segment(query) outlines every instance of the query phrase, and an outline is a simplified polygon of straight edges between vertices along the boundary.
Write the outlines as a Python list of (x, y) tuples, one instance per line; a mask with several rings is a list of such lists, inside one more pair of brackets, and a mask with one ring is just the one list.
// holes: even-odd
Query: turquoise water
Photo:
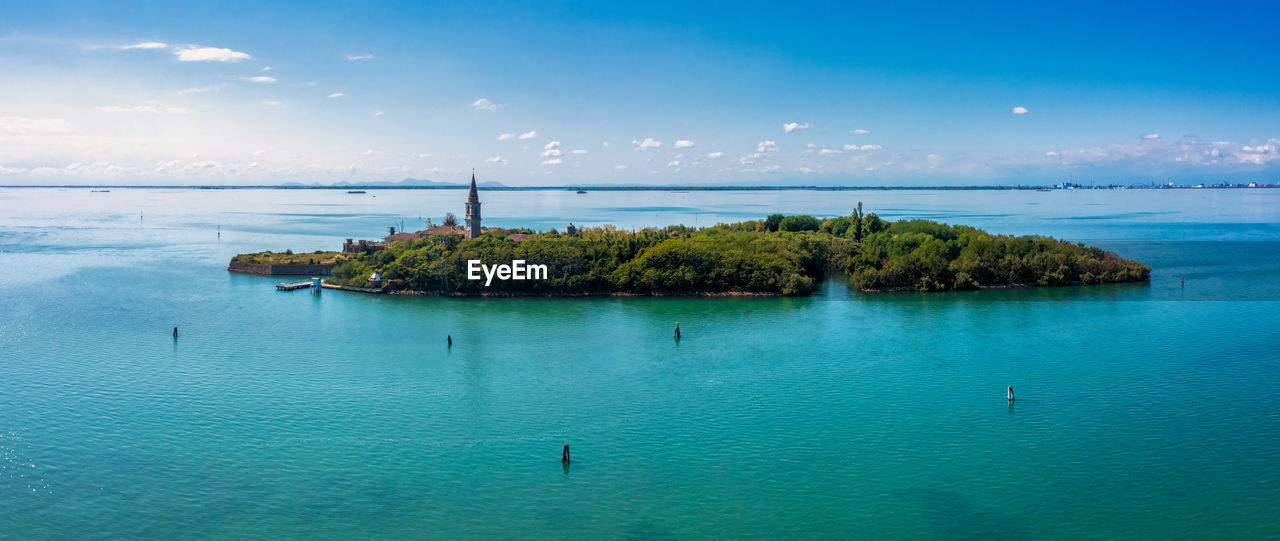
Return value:
[[(1267, 538), (1280, 532), (1280, 190), (1050, 192), (487, 192), (484, 215), (495, 225), (617, 224), (622, 227), (741, 220), (777, 211), (843, 215), (859, 200), (885, 217), (930, 217), (1006, 233), (1038, 233), (1093, 242), (1152, 265), (1151, 284), (939, 294), (862, 295), (832, 281), (815, 297), (772, 299), (440, 299), (274, 291), (275, 279), (225, 273), (229, 256), (242, 251), (335, 249), (345, 237), (373, 238), (394, 222), (461, 211), (462, 191), (374, 191), (362, 196), (333, 191), (0, 189), (0, 442), (0, 537), (28, 538), (708, 538)], [(566, 470), (558, 460), (562, 443), (571, 443), (575, 462)], [(1012, 408), (1003, 399), (1006, 384), (1019, 393)], [(670, 338), (677, 320), (685, 337)]]

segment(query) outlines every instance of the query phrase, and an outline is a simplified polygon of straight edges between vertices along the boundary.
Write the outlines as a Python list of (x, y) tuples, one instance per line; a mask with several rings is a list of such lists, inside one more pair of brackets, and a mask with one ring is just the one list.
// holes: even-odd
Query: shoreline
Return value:
[(702, 297), (711, 298), (744, 297), (788, 297), (780, 293), (756, 292), (711, 292), (646, 294), (609, 292), (591, 293), (565, 293), (499, 292), (479, 294), (470, 294), (404, 290), (385, 291), (380, 288), (364, 288), (332, 283), (322, 279), (321, 288), (380, 295), (415, 297), (487, 298), (541, 297), (548, 298), (589, 298), (598, 297), (621, 298), (687, 298)]

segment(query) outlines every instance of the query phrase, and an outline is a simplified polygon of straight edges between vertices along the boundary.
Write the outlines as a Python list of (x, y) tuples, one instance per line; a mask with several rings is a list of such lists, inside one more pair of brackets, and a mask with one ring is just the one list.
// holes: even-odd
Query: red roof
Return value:
[(446, 226), (443, 225), (416, 232), (418, 236), (424, 236), (449, 233), (463, 233), (463, 228), (458, 226)]
[(391, 242), (411, 240), (417, 240), (421, 236), (416, 233), (398, 233), (393, 235), (389, 235), (385, 237), (385, 242)]

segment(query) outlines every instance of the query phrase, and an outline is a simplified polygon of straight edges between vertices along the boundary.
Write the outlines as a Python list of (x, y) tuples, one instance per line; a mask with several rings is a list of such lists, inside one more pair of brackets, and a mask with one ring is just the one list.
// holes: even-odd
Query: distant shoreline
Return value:
[[(727, 185), (717, 186), (623, 186), (595, 185), (539, 186), (520, 187), (516, 186), (486, 186), (485, 191), (727, 191), (1072, 191), (1095, 190), (1193, 190), (1216, 189), (1271, 189), (1280, 188), (1280, 184), (1257, 184), (1253, 186), (1234, 184), (1220, 185), (1135, 185), (1073, 186), (1069, 187), (1022, 185), (1016, 186), (768, 186)], [(0, 185), (4, 189), (14, 188), (21, 189), (174, 189), (197, 190), (329, 190), (347, 191), (352, 190), (467, 190), (467, 185), (427, 186), (347, 185), (339, 186), (223, 185), (192, 186), (188, 185)]]

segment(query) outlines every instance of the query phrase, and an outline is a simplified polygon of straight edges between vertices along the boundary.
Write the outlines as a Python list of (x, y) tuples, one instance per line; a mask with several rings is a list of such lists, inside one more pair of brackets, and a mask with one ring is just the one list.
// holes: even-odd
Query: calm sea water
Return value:
[[(1151, 284), (941, 294), (862, 295), (833, 280), (815, 297), (772, 299), (441, 299), (274, 291), (275, 279), (226, 273), (229, 257), (244, 251), (337, 249), (344, 237), (374, 238), (399, 221), (416, 230), (422, 217), (462, 212), (462, 191), (342, 191), (0, 189), (0, 537), (16, 538), (676, 538), (1267, 538), (1280, 532), (1280, 190), (1045, 192), (482, 192), (486, 224), (513, 226), (712, 224), (779, 212), (845, 215), (859, 201), (886, 218), (919, 217), (974, 225), (999, 233), (1038, 233), (1098, 244), (1153, 266)], [(572, 444), (574, 463), (564, 469), (558, 458), (562, 443)], [(1003, 399), (1007, 384), (1019, 394), (1014, 407)], [(677, 320), (685, 338), (670, 338)]]

